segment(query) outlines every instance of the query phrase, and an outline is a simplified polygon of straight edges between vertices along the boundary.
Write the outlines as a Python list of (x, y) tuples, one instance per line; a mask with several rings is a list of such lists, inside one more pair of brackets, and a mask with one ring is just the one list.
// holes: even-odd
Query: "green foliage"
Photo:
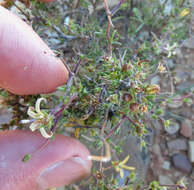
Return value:
[[(105, 11), (96, 8), (101, 1), (88, 1), (82, 0), (76, 10), (71, 0), (66, 0), (63, 5), (66, 9), (67, 13), (65, 13), (61, 4), (57, 2), (48, 5), (37, 1), (33, 1), (31, 11), (34, 18), (32, 25), (36, 32), (44, 37), (44, 32), (59, 41), (59, 45), (50, 44), (60, 57), (65, 59), (69, 68), (73, 71), (77, 63), (81, 60), (81, 66), (78, 73), (73, 77), (73, 81), (67, 96), (63, 98), (67, 90), (67, 84), (58, 88), (58, 94), (40, 95), (49, 101), (46, 114), (60, 102), (66, 104), (70, 99), (74, 93), (78, 94), (77, 99), (73, 101), (69, 107), (63, 111), (61, 119), (58, 124), (57, 133), (64, 133), (68, 127), (80, 128), (79, 136), (81, 141), (92, 149), (101, 150), (103, 146), (102, 141), (98, 138), (102, 136), (102, 127), (105, 121), (108, 123), (104, 129), (103, 135), (108, 141), (111, 147), (111, 151), (119, 156), (123, 154), (123, 139), (128, 139), (129, 133), (140, 139), (140, 148), (146, 148), (147, 144), (146, 138), (148, 131), (152, 126), (146, 121), (153, 117), (153, 120), (162, 119), (165, 127), (170, 126), (170, 120), (166, 120), (162, 118), (165, 107), (162, 103), (161, 99), (168, 100), (159, 91), (159, 86), (150, 84), (150, 77), (153, 74), (162, 73), (161, 64), (165, 70), (163, 62), (176, 56), (176, 49), (179, 45), (187, 36), (188, 31), (187, 22), (190, 14), (183, 16), (183, 10), (180, 6), (180, 0), (171, 1), (171, 9), (166, 6), (167, 1), (142, 1), (138, 3), (135, 2), (131, 8), (131, 1), (126, 1), (114, 15), (112, 21), (115, 26), (110, 28), (110, 37), (107, 41), (107, 21)], [(102, 169), (99, 174), (99, 167), (95, 166), (93, 170), (94, 175), (89, 178), (89, 189), (142, 189), (146, 186), (137, 177), (135, 172), (131, 172), (124, 188), (119, 187), (115, 172), (111, 177), (103, 177), (106, 172)], [(148, 185), (150, 190), (162, 190), (162, 186), (155, 180)], [(37, 96), (32, 96), (26, 100), (28, 106), (34, 106)], [(6, 100), (10, 100), (11, 95), (2, 90), (1, 95)], [(108, 44), (112, 47), (112, 56), (108, 56)], [(32, 155), (26, 155), (23, 160), (25, 162), (29, 160)], [(68, 24), (64, 24), (64, 19), (70, 15)], [(185, 1), (183, 7), (190, 8), (188, 1)], [(89, 9), (92, 5), (94, 11), (89, 14)], [(5, 103), (11, 107), (13, 105), (9, 101)], [(189, 103), (189, 99), (185, 98), (184, 101)], [(74, 189), (70, 185), (67, 189)], [(53, 125), (49, 122), (49, 128)], [(119, 127), (116, 126), (123, 122)], [(45, 37), (45, 41), (49, 40)], [(88, 186), (82, 182), (84, 186)], [(19, 101), (17, 98), (13, 99)], [(24, 119), (20, 117), (19, 120)]]

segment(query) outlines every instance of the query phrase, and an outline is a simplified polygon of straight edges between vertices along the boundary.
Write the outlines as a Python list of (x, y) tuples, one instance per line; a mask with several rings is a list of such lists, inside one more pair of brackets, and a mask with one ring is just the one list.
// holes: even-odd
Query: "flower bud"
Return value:
[(124, 93), (123, 96), (123, 101), (128, 102), (130, 102), (132, 99), (132, 95), (128, 93)]
[(151, 85), (146, 88), (146, 92), (149, 94), (156, 94), (160, 91), (160, 87), (158, 85), (154, 84), (155, 85)]
[(130, 109), (132, 112), (136, 112), (139, 111), (139, 105), (136, 103), (131, 103), (130, 105)]

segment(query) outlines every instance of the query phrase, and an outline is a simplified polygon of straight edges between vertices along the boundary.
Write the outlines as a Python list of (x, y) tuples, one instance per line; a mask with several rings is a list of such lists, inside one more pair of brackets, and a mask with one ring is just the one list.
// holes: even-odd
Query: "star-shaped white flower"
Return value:
[(34, 131), (38, 129), (39, 129), (41, 134), (42, 134), (43, 137), (47, 138), (51, 138), (53, 134), (51, 131), (49, 135), (45, 129), (45, 126), (49, 126), (50, 123), (51, 125), (52, 119), (51, 115), (50, 115), (46, 113), (41, 111), (40, 109), (40, 105), (42, 101), (45, 101), (46, 104), (46, 99), (44, 98), (40, 98), (38, 99), (37, 100), (35, 105), (35, 109), (34, 107), (29, 107), (29, 108), (27, 112), (28, 115), (34, 119), (36, 120), (32, 123), (31, 124), (29, 128), (32, 130), (30, 131)]
[(177, 47), (177, 43), (174, 43), (171, 47), (169, 44), (165, 45), (167, 46), (163, 48), (167, 51), (168, 54), (167, 56), (169, 59), (172, 55), (176, 55), (176, 51), (175, 51), (178, 46)]

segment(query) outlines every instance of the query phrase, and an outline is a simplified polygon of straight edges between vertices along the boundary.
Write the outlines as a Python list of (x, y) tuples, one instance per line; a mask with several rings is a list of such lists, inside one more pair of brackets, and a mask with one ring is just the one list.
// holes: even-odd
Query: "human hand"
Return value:
[[(36, 152), (28, 162), (24, 163), (21, 159), (27, 154), (35, 151), (41, 146), (45, 139), (38, 134), (27, 131), (21, 131), (16, 131), (0, 132), (0, 189), (7, 190), (42, 190), (71, 183), (76, 180), (86, 176), (89, 174), (91, 167), (91, 162), (87, 160), (89, 153), (86, 147), (76, 140), (60, 135), (56, 135), (55, 139), (51, 140), (49, 144), (39, 151)], [(52, 92), (59, 86), (65, 83), (68, 78), (68, 71), (60, 60), (54, 56), (53, 52), (48, 47), (30, 27), (18, 18), (2, 7), (0, 7), (0, 86), (13, 93), (21, 95), (28, 94), (36, 94)]]

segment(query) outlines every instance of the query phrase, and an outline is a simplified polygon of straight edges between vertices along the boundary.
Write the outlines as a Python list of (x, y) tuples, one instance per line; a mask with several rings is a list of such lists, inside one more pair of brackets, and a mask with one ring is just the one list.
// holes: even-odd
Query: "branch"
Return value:
[[(69, 77), (66, 85), (66, 88), (63, 98), (64, 101), (67, 96), (69, 92), (73, 82), (73, 78), (77, 73), (79, 69), (81, 64), (81, 60), (79, 60), (75, 67), (74, 72), (73, 70), (73, 74), (67, 65), (65, 63), (67, 70), (68, 68), (69, 73)], [(51, 113), (52, 115), (56, 115), (53, 113), (56, 113), (58, 109), (59, 111), (60, 109), (63, 105), (63, 102), (62, 102), (60, 103), (59, 104), (59, 105), (55, 107), (53, 111)]]
[(108, 44), (108, 57), (110, 57), (111, 59), (112, 55), (112, 46), (110, 38), (110, 31), (111, 25), (113, 27), (112, 21), (111, 18), (111, 13), (108, 6), (107, 0), (104, 0), (104, 3), (105, 7), (108, 20), (108, 23), (106, 31), (106, 37)]
[[(75, 93), (66, 104), (63, 104), (63, 102), (59, 103), (59, 105), (55, 107), (53, 111), (50, 113), (53, 115), (54, 119), (54, 123), (51, 128), (51, 132), (53, 132), (53, 134), (56, 130), (57, 124), (60, 119), (62, 115), (63, 110), (68, 108), (71, 103), (72, 103), (72, 101), (76, 99), (78, 95), (79, 94)], [(73, 82), (73, 78), (77, 73), (79, 69), (81, 64), (81, 60), (79, 60), (75, 67), (74, 72), (73, 70), (73, 74), (70, 70), (68, 66), (66, 66), (69, 72), (69, 78), (66, 85), (66, 88), (63, 98), (64, 101), (67, 96), (69, 92)]]
[(110, 36), (110, 32), (111, 26), (114, 27), (114, 26), (112, 22), (111, 17), (117, 12), (120, 7), (126, 0), (120, 0), (120, 2), (114, 7), (112, 11), (110, 11), (107, 1), (108, 0), (104, 0), (104, 5), (105, 7), (108, 20), (108, 23), (106, 31), (106, 37), (108, 44), (108, 57), (111, 58), (112, 56), (112, 46)]
[(120, 7), (126, 0), (120, 0), (120, 2), (113, 8), (111, 12), (111, 16), (112, 16), (117, 12)]
[(64, 104), (61, 106), (59, 111), (58, 111), (54, 114), (55, 118), (55, 120), (53, 126), (51, 128), (51, 132), (53, 132), (53, 134), (56, 130), (57, 124), (60, 119), (62, 115), (63, 110), (68, 108), (69, 106), (72, 102), (72, 101), (76, 99), (78, 95), (77, 94), (76, 92), (70, 99), (68, 102), (69, 103)]
[(124, 116), (122, 118), (118, 123), (109, 133), (106, 137), (107, 140), (110, 136), (114, 135), (113, 134), (121, 125), (127, 118), (128, 117)]

